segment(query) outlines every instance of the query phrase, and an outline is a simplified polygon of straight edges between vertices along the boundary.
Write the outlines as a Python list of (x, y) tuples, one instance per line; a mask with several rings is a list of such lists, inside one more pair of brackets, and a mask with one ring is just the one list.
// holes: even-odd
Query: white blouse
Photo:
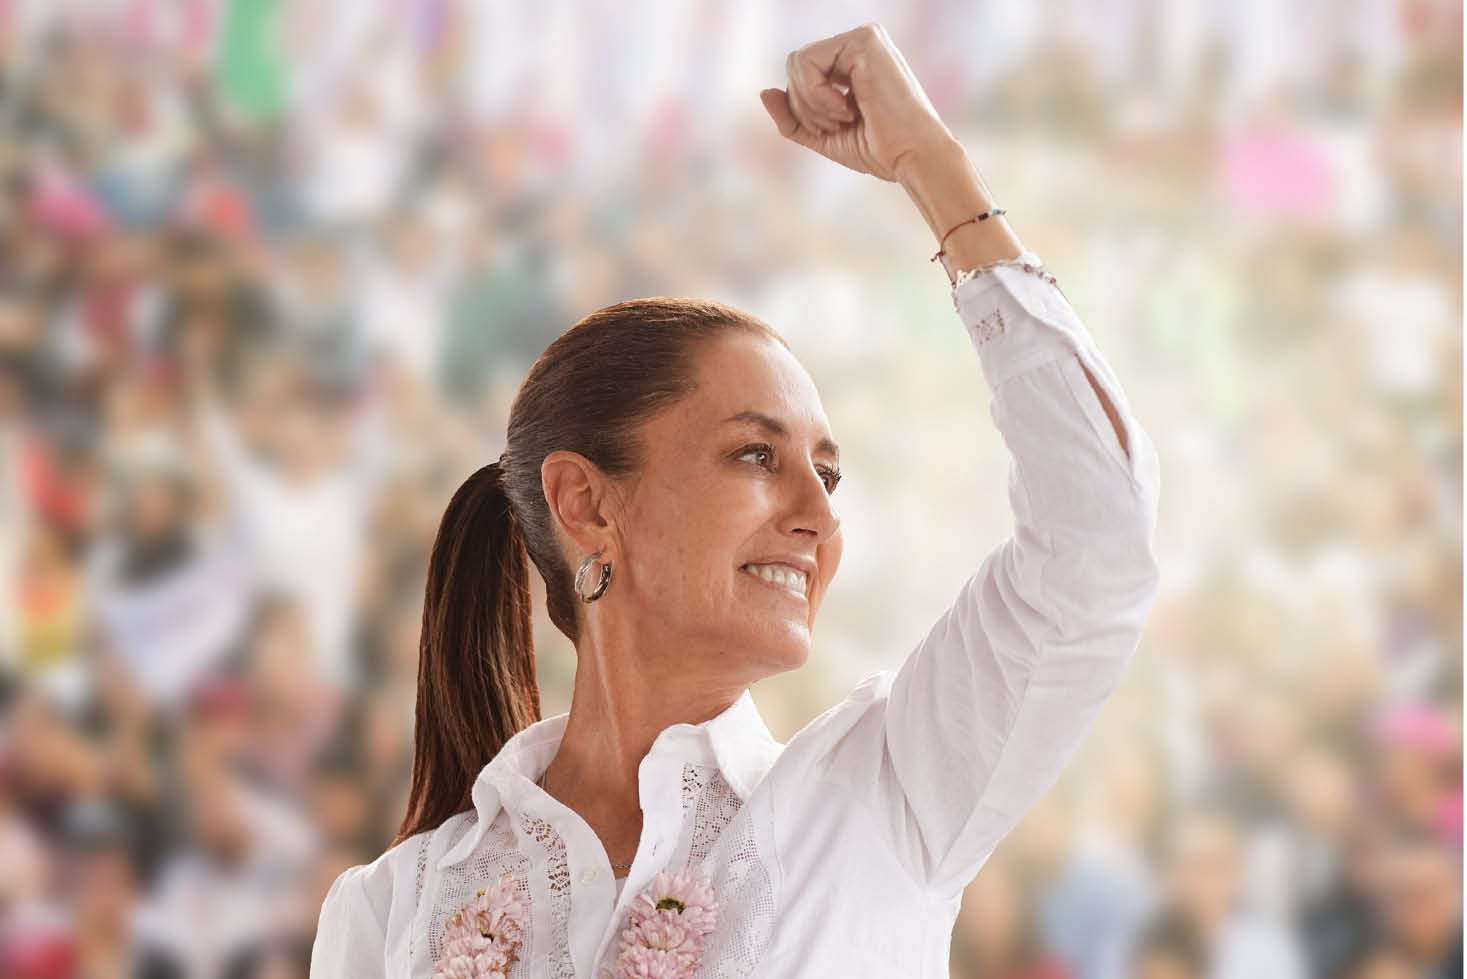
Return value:
[[(720, 913), (697, 975), (709, 977), (947, 977), (950, 937), (963, 891), (1004, 836), (1057, 778), (1133, 654), (1160, 578), (1151, 547), (1161, 477), (1153, 445), (1130, 411), (1120, 384), (1056, 284), (1022, 267), (1040, 260), (1029, 251), (960, 278), (952, 294), (992, 395), (989, 411), (1012, 457), (1008, 490), (1015, 532), (994, 547), (898, 669), (875, 672), (783, 744), (770, 735), (747, 688), (727, 710), (703, 723), (677, 723), (661, 731), (638, 768), (643, 832), (624, 888), (617, 886), (604, 847), (582, 818), (534, 784), (556, 753), (569, 714), (544, 718), (514, 735), (477, 778), (468, 810), (339, 875), (323, 902), (311, 963), (311, 977), (432, 977), (447, 917), (504, 874), (512, 875), (528, 921), (511, 977), (611, 978), (627, 908), (658, 871), (697, 862), (709, 873)], [(1081, 366), (1107, 394), (1125, 431), (1125, 450)]]

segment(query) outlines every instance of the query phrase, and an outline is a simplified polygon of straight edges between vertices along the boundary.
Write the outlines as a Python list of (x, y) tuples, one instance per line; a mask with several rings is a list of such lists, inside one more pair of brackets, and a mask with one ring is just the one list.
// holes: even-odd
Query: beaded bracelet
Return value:
[(933, 255), (930, 261), (937, 261), (944, 253), (945, 241), (956, 229), (968, 223), (980, 222), (994, 216), (1005, 214), (1007, 209), (1000, 207), (995, 207), (960, 222), (948, 230), (940, 239), (938, 252)]

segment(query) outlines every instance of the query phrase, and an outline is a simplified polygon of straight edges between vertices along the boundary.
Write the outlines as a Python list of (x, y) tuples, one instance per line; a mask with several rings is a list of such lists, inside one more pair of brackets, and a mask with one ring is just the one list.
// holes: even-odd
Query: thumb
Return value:
[(781, 135), (807, 147), (813, 147), (812, 135), (809, 131), (802, 128), (790, 108), (786, 91), (779, 88), (768, 88), (760, 91), (760, 98), (767, 112), (775, 123)]

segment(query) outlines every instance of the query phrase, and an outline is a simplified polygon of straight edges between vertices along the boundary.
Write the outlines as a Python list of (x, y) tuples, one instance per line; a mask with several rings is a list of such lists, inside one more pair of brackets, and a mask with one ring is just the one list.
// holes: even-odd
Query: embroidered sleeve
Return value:
[(983, 273), (991, 273), (994, 269), (1005, 266), (1021, 268), (1025, 271), (1034, 273), (1052, 284), (1057, 284), (1057, 280), (1044, 266), (1032, 252), (1025, 251), (1017, 257), (997, 260), (983, 265), (959, 270), (955, 273), (953, 284), (954, 292), (967, 281)]
[[(954, 303), (976, 349), (991, 393), (990, 414), (1012, 456), (1007, 487), (1015, 530), (991, 550), (897, 670), (880, 672), (851, 697), (870, 700), (860, 717), (823, 756), (822, 766), (866, 805), (908, 871), (923, 889), (950, 897), (961, 892), (1003, 837), (1054, 783), (1120, 677), (1136, 646), (1160, 579), (1151, 548), (1160, 482), (1154, 446), (1132, 414), (1115, 376), (1056, 284), (1032, 269), (1038, 258), (1027, 255), (978, 270), (954, 285)], [(1126, 450), (1086, 375), (1087, 369), (1120, 417)]]

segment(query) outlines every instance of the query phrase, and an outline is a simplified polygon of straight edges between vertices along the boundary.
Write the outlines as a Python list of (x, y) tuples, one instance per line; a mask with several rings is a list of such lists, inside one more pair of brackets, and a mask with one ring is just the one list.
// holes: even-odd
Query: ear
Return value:
[(614, 524), (608, 508), (614, 497), (609, 491), (610, 481), (597, 466), (581, 454), (568, 450), (557, 450), (548, 454), (542, 462), (542, 487), (552, 519), (580, 554), (591, 554), (612, 541)]

